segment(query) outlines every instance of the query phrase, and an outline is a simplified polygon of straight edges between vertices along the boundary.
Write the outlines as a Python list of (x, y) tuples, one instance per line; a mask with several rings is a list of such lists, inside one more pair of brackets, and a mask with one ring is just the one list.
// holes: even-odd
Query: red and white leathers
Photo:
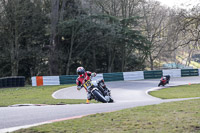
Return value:
[[(91, 79), (91, 76), (94, 77), (96, 76), (96, 73), (92, 73), (88, 71), (87, 70), (84, 74), (80, 74), (76, 81), (78, 91), (79, 90), (83, 87), (82, 86), (86, 81)], [(90, 90), (86, 90), (88, 89), (86, 87), (85, 89), (87, 93), (87, 99), (90, 100), (92, 99), (92, 96)]]
[(167, 82), (166, 77), (161, 77), (161, 79), (160, 80), (164, 83), (162, 84), (166, 84), (166, 80)]
[[(79, 75), (80, 76), (76, 79), (77, 89), (80, 90), (82, 86), (87, 80), (91, 79), (91, 76), (95, 77), (96, 75), (96, 73), (92, 73), (92, 72), (87, 71), (83, 74)], [(89, 91), (86, 89), (85, 87), (86, 91)]]

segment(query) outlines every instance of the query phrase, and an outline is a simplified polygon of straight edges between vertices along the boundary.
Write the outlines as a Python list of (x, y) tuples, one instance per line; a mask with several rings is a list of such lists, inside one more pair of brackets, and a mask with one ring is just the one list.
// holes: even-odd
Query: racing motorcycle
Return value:
[(104, 81), (105, 80), (99, 80), (93, 81), (90, 79), (86, 81), (83, 85), (83, 87), (90, 91), (91, 91), (92, 97), (97, 101), (104, 103), (111, 103), (115, 101), (112, 99), (110, 90), (106, 87), (103, 86), (105, 86)]
[(164, 86), (167, 84), (169, 84), (170, 76), (168, 75), (164, 76), (162, 76), (160, 80), (160, 84), (159, 82), (158, 87), (161, 85)]

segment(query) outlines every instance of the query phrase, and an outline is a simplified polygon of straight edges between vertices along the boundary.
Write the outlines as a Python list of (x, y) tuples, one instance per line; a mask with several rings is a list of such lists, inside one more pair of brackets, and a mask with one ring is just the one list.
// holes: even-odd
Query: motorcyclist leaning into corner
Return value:
[(169, 84), (170, 79), (170, 75), (167, 75), (163, 76), (163, 79), (166, 80), (166, 84)]
[[(89, 71), (84, 71), (86, 70), (82, 67), (78, 67), (77, 70), (77, 74), (80, 76), (76, 79), (77, 89), (78, 90), (80, 90), (81, 89), (83, 84), (88, 80), (92, 78), (90, 77), (95, 77), (96, 75), (96, 73), (93, 73)], [(92, 99), (92, 96), (90, 90), (87, 90), (85, 87), (87, 94), (87, 99), (90, 100)]]

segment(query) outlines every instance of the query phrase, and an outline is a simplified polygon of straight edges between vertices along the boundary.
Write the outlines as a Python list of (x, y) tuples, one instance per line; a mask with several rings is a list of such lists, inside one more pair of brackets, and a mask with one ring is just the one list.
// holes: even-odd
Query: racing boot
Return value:
[(89, 100), (87, 98), (86, 103), (89, 104)]

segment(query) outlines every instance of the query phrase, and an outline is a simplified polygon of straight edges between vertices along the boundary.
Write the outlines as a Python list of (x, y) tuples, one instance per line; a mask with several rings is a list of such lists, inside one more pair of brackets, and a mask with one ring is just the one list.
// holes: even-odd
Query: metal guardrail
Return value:
[(153, 71), (144, 71), (144, 79), (150, 79), (161, 78), (161, 77), (163, 74), (162, 70), (157, 70)]
[(192, 76), (199, 76), (199, 72), (198, 69), (181, 69), (181, 77)]
[[(164, 75), (169, 75), (173, 77), (178, 77), (195, 76), (200, 76), (199, 73), (200, 75), (199, 71), (200, 69), (174, 69), (170, 70), (162, 70), (144, 71), (126, 72), (108, 73), (104, 73), (99, 75), (101, 76), (99, 78), (103, 78), (106, 81), (117, 81), (132, 80), (149, 79), (156, 79), (160, 78)], [(43, 85), (51, 85), (56, 84), (54, 85), (65, 84), (75, 84), (77, 79), (78, 75), (61, 75), (63, 76), (59, 76), (56, 79), (56, 82), (53, 82), (55, 79), (51, 79), (50, 76), (43, 81), (47, 83)], [(32, 77), (32, 83), (33, 86), (37, 86), (36, 82), (36, 78)], [(98, 79), (98, 75), (97, 75), (96, 79)], [(48, 80), (54, 80), (51, 82)], [(0, 84), (1, 86), (1, 82)]]
[(60, 83), (61, 84), (75, 84), (76, 82), (76, 80), (78, 76), (76, 75), (63, 75), (59, 77)]
[(105, 81), (117, 81), (124, 80), (123, 73), (121, 72), (117, 73), (103, 73), (103, 77)]

